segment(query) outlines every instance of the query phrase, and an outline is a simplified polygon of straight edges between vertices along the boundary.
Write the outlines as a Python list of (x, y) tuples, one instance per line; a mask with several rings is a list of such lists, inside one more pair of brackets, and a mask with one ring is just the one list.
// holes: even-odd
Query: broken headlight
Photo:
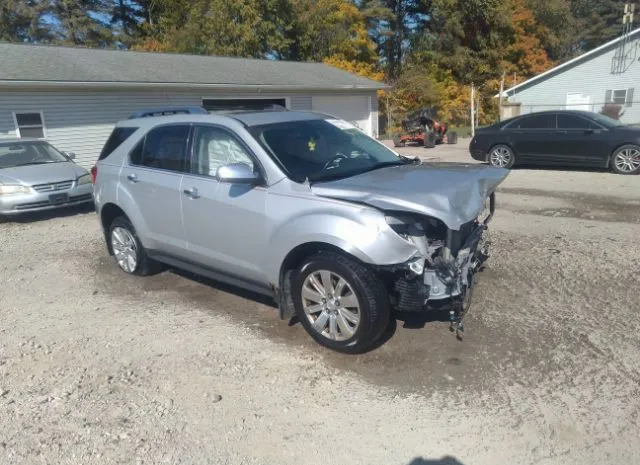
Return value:
[(406, 240), (414, 236), (425, 236), (424, 226), (416, 218), (409, 215), (387, 215), (385, 218), (388, 225), (399, 235)]

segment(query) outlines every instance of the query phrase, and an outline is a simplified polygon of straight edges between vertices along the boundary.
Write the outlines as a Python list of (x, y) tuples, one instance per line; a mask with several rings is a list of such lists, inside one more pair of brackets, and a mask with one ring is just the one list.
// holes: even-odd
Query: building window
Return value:
[(633, 103), (634, 89), (630, 88), (631, 89), (611, 90), (607, 90), (605, 98), (605, 103), (618, 105), (630, 107)]
[(45, 138), (45, 129), (44, 120), (42, 112), (28, 112), (20, 113), (14, 112), (14, 120), (16, 128), (16, 133), (19, 138), (38, 138), (40, 139)]

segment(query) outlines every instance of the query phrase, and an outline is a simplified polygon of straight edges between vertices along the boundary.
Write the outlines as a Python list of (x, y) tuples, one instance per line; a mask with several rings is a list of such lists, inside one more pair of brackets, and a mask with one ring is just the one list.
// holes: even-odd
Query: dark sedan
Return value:
[(497, 167), (508, 168), (518, 164), (535, 165), (554, 165), (609, 168), (620, 174), (636, 174), (640, 172), (640, 128), (625, 125), (621, 122), (600, 114), (580, 111), (548, 111), (522, 115), (493, 125), (478, 129), (470, 144), (471, 155), (474, 159), (487, 162)]

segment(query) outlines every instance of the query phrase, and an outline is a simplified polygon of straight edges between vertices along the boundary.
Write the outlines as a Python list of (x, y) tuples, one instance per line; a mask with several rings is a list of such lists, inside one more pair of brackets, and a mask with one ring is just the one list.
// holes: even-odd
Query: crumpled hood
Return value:
[(35, 165), (31, 165), (9, 168), (0, 169), (0, 184), (13, 184), (34, 185), (48, 183), (53, 183), (72, 180), (88, 173), (88, 171), (72, 162), (60, 162), (58, 163), (51, 163)]
[(474, 219), (482, 212), (487, 198), (508, 175), (509, 170), (478, 164), (463, 165), (442, 163), (438, 164), (431, 164), (419, 165), (404, 165), (385, 168), (344, 179), (313, 184), (311, 188), (313, 193), (320, 196), (367, 204), (380, 209), (412, 212), (426, 215), (440, 219), (451, 229), (458, 230), (464, 224)]

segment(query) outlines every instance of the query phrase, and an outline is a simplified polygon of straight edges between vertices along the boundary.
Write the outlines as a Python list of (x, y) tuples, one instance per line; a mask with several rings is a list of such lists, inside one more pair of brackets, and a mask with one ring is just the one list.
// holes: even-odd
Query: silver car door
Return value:
[(133, 205), (127, 209), (142, 241), (149, 250), (178, 256), (186, 250), (186, 242), (181, 213), (181, 193), (180, 189), (182, 178), (187, 162), (187, 140), (191, 125), (167, 125), (152, 129), (131, 153), (128, 161), (123, 168), (122, 175), (123, 202), (129, 202)]
[(194, 126), (192, 152), (191, 173), (185, 174), (182, 184), (182, 207), (188, 247), (191, 261), (257, 285), (267, 285), (267, 279), (260, 265), (260, 260), (267, 242), (265, 212), (267, 189), (261, 185), (220, 182), (216, 176), (218, 168), (235, 163), (243, 163), (255, 170), (259, 169), (254, 157), (240, 139), (228, 129), (217, 126)]

